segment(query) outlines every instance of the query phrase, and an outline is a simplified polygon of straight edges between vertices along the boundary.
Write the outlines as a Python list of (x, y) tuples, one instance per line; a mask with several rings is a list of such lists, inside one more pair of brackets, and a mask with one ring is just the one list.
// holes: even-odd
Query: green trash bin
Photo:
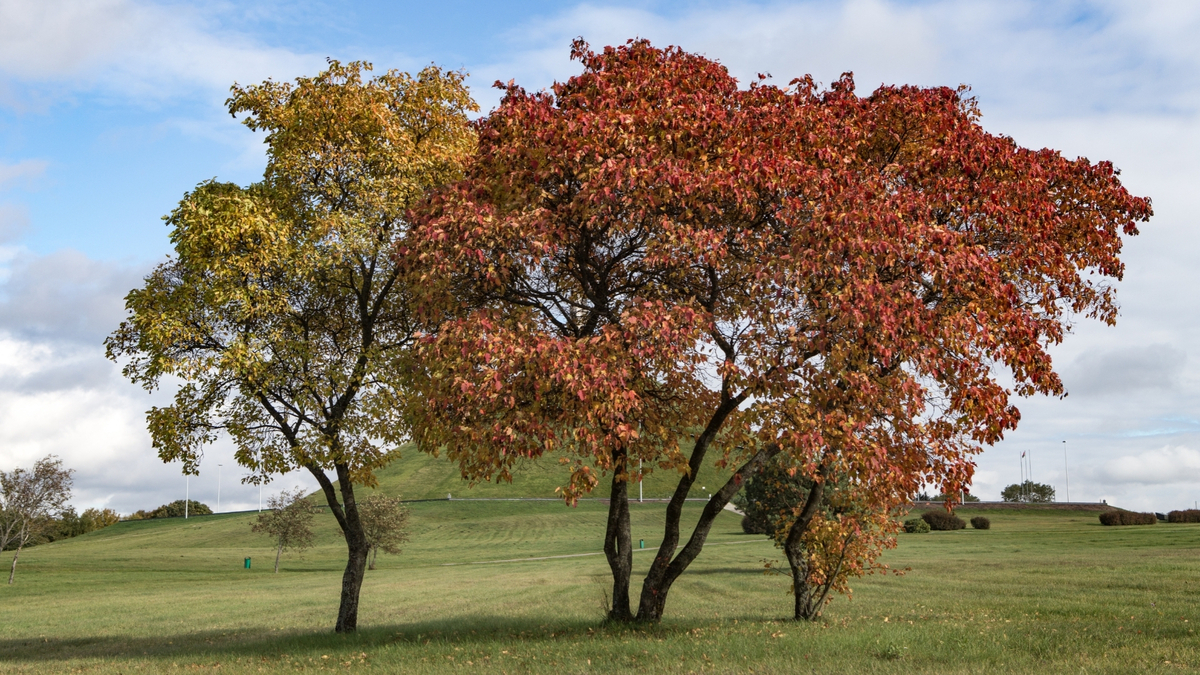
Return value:
[(244, 560), (244, 569), (251, 569), (251, 558), (247, 556)]

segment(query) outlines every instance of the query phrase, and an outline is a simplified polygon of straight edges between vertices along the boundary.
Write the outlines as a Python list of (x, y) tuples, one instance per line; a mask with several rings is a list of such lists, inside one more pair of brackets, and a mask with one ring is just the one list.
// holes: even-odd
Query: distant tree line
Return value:
[(190, 516), (203, 515), (211, 515), (213, 512), (209, 506), (194, 500), (177, 500), (152, 510), (139, 510), (129, 515), (125, 520), (136, 520)]

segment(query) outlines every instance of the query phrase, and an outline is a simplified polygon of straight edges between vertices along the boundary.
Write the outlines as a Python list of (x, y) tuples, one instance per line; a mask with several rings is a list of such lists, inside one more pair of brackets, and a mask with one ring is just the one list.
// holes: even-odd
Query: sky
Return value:
[[(1020, 145), (1115, 163), (1131, 193), (1152, 198), (1156, 216), (1125, 245), (1126, 276), (1117, 288), (1122, 311), (1115, 328), (1081, 319), (1053, 353), (1070, 395), (1019, 399), (1023, 422), (1005, 440), (979, 455), (973, 494), (990, 500), (1021, 477), (1020, 455), (1027, 452), (1033, 480), (1054, 485), (1059, 501), (1105, 501), (1125, 508), (1161, 511), (1194, 507), (1200, 492), (1200, 162), (1200, 3), (1183, 0), (1025, 2), (1020, 0), (938, 1), (565, 3), (446, 0), (341, 3), (312, 0), (154, 2), (147, 0), (0, 0), (0, 469), (8, 470), (53, 453), (76, 471), (73, 503), (77, 508), (104, 507), (127, 513), (183, 498), (184, 493), (224, 510), (256, 508), (259, 489), (244, 484), (227, 442), (208, 449), (199, 475), (185, 482), (179, 466), (158, 461), (145, 428), (144, 411), (169, 400), (170, 391), (144, 392), (104, 358), (102, 341), (124, 317), (123, 296), (172, 251), (162, 219), (194, 185), (213, 177), (245, 184), (260, 178), (266, 161), (261, 137), (241, 126), (223, 107), (230, 86), (316, 74), (328, 58), (371, 61), (378, 69), (417, 70), (430, 63), (470, 72), (469, 85), (485, 113), (499, 101), (492, 82), (513, 80), (534, 91), (579, 72), (568, 51), (578, 35), (597, 48), (639, 36), (717, 59), (744, 83), (762, 71), (781, 84), (806, 73), (827, 84), (851, 70), (862, 94), (882, 84), (971, 85), (989, 132), (1012, 136)], [(275, 480), (263, 494), (315, 482), (295, 473)]]

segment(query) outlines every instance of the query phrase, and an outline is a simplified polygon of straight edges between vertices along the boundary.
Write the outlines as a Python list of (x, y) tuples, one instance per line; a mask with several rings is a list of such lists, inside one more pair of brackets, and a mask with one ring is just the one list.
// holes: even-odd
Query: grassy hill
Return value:
[[(763, 561), (782, 558), (769, 541), (741, 533), (736, 515), (722, 514), (702, 555), (676, 584), (662, 625), (625, 628), (601, 623), (609, 576), (600, 548), (606, 507), (595, 500), (571, 509), (555, 502), (439, 501), (412, 503), (412, 537), (401, 556), (380, 556), (380, 569), (367, 574), (357, 635), (332, 635), (345, 550), (330, 516), (322, 516), (316, 546), (301, 556), (285, 555), (280, 574), (272, 574), (270, 542), (249, 532), (250, 513), (128, 523), (23, 552), (14, 586), (0, 586), (0, 673), (263, 672), (336, 670), (388, 673), (500, 672), (755, 673), (1058, 673), (1195, 672), (1200, 670), (1200, 524), (1101, 527), (1095, 513), (1045, 509), (987, 512), (993, 529), (903, 535), (884, 561), (905, 575), (882, 574), (855, 580), (853, 600), (840, 595), (814, 625), (783, 621), (790, 607), (787, 577), (763, 574)], [(631, 505), (633, 536), (648, 546), (634, 551), (635, 593), (659, 539), (663, 503), (647, 503)], [(685, 519), (695, 519), (701, 504), (689, 503)]]
[[(555, 488), (566, 483), (570, 470), (558, 463), (558, 456), (548, 456), (538, 460), (525, 460), (518, 465), (511, 484), (484, 482), (472, 486), (462, 478), (458, 467), (444, 457), (437, 458), (409, 447), (404, 449), (400, 458), (378, 473), (381, 490), (390, 495), (398, 495), (406, 499), (444, 499), (449, 494), (456, 498), (556, 498)], [(645, 477), (641, 487), (645, 499), (669, 498), (678, 482), (678, 474), (673, 470), (656, 469)], [(704, 497), (702, 486), (713, 492), (727, 481), (731, 473), (713, 467), (710, 462), (702, 468), (692, 497)], [(608, 498), (611, 486), (609, 479), (604, 478), (590, 497)], [(639, 486), (635, 483), (630, 486), (630, 494), (636, 498)]]

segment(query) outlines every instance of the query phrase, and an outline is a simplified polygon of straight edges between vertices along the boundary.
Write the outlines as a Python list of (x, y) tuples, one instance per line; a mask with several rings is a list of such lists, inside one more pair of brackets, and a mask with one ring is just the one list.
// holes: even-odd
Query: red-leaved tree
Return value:
[[(1150, 215), (1149, 201), (1128, 195), (1111, 166), (1026, 149), (981, 129), (973, 101), (952, 88), (881, 88), (869, 97), (857, 97), (849, 74), (822, 91), (807, 77), (782, 88), (756, 82), (742, 90), (722, 66), (701, 56), (635, 41), (595, 54), (578, 42), (572, 50), (585, 72), (536, 95), (509, 84), (500, 107), (478, 123), (480, 144), (463, 180), (433, 201), (423, 217), (423, 259), (433, 274), (450, 281), (466, 311), (424, 343), (420, 403), (410, 411), (417, 437), (427, 450), (444, 448), (470, 479), (507, 479), (516, 459), (556, 451), (573, 464), (563, 495), (571, 502), (610, 475), (611, 497), (605, 549), (614, 578), (612, 619), (658, 620), (672, 584), (700, 552), (713, 521), (747, 477), (780, 451), (812, 484), (784, 542), (795, 578), (820, 578), (804, 548), (819, 520), (825, 485), (835, 482), (883, 514), (931, 481), (954, 491), (971, 480), (971, 455), (1015, 426), (1020, 416), (995, 373), (1006, 369), (1020, 395), (1063, 391), (1045, 348), (1061, 340), (1073, 313), (1114, 321), (1116, 308), (1108, 279), (1121, 277), (1121, 236)], [(663, 541), (643, 583), (636, 616), (629, 595), (631, 544), (626, 485), (651, 470), (677, 470), (680, 479), (666, 511)], [(686, 542), (681, 537), (681, 509), (704, 462), (727, 466), (734, 474), (709, 500)]]

